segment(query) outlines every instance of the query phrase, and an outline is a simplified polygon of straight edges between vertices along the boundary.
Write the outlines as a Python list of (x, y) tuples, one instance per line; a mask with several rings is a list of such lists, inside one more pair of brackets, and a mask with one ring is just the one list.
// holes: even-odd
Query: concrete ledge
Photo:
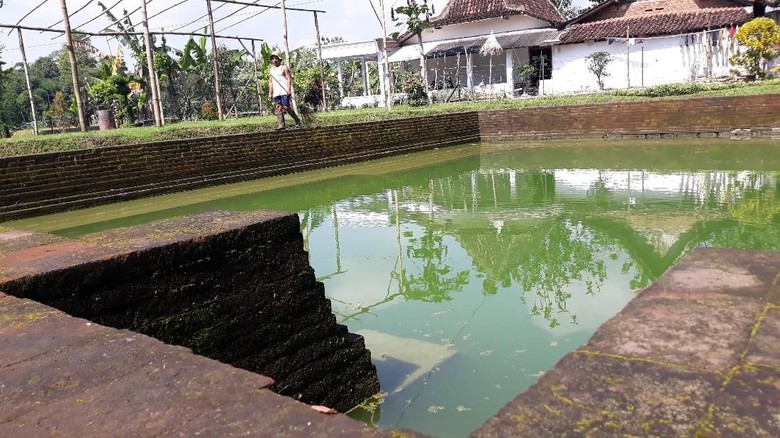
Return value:
[(565, 357), (537, 383), (506, 406), (471, 436), (478, 437), (525, 436), (780, 436), (780, 321), (780, 254), (718, 249), (697, 249), (653, 285), (640, 293), (622, 312), (600, 327), (586, 345)]
[(310, 406), (271, 392), (272, 379), (193, 354), (186, 348), (168, 345), (149, 337), (125, 330), (112, 329), (67, 315), (50, 307), (0, 293), (0, 368), (3, 374), (0, 389), (0, 436), (14, 437), (37, 436), (336, 436), (375, 437), (419, 436), (412, 433), (380, 432), (342, 415), (327, 415), (316, 412)]

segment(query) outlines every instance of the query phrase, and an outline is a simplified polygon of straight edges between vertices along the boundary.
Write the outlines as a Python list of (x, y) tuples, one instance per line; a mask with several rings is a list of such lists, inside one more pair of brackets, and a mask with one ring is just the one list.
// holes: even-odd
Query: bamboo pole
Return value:
[[(26, 14), (20, 19), (17, 21), (16, 25), (19, 25), (22, 21), (33, 13), (38, 9), (44, 5), (49, 0), (44, 0), (41, 2)], [(12, 30), (10, 30), (7, 35), (8, 35), (9, 37), (12, 32)], [(0, 1), (0, 6), (2, 5), (2, 1)]]
[(261, 94), (260, 82), (258, 69), (257, 62), (256, 48), (255, 41), (251, 41), (253, 61), (253, 70), (257, 96), (258, 106), (258, 111), (261, 116), (263, 113), (263, 106)]
[(321, 13), (326, 13), (326, 11), (322, 10), (299, 8), (282, 6), (272, 5), (253, 3), (231, 0), (213, 0), (211, 1), (222, 3), (255, 7), (261, 7), (271, 9), (280, 9), (284, 8), (287, 11), (314, 12)]
[[(28, 26), (0, 24), (0, 28), (11, 29), (16, 29), (45, 32), (64, 34), (65, 30)], [(137, 36), (144, 35), (143, 32), (91, 32), (79, 31), (78, 33), (82, 35), (97, 37), (114, 36), (137, 35)], [(210, 34), (191, 32), (157, 31), (150, 31), (150, 35), (166, 35), (189, 36), (209, 37)], [(237, 40), (264, 41), (263, 39), (257, 38), (238, 36), (226, 36), (216, 35), (216, 38)]]
[(162, 126), (162, 120), (160, 108), (160, 102), (159, 87), (154, 66), (154, 56), (152, 46), (152, 39), (149, 32), (147, 8), (147, 0), (141, 0), (142, 23), (143, 27), (145, 45), (148, 70), (152, 95), (152, 107), (155, 119), (155, 125), (159, 127)]
[(158, 98), (160, 100), (158, 104), (159, 106), (160, 117), (160, 121), (161, 125), (165, 125), (164, 109), (162, 103), (162, 98), (161, 87), (159, 77), (156, 71), (154, 71), (154, 80), (156, 85)]
[(38, 130), (36, 110), (33, 97), (28, 67), (28, 63), (23, 39), (22, 30), (17, 28), (19, 42), (20, 52), (22, 57), (26, 82), (28, 93), (29, 100), (30, 104), (33, 123), (33, 130), (35, 135), (38, 135)]
[(222, 110), (221, 87), (217, 59), (217, 50), (218, 50), (216, 41), (213, 14), (210, 0), (206, 0), (207, 10), (210, 26), (210, 34), (212, 46), (212, 62), (215, 84), (215, 94), (217, 107), (218, 117), (220, 121), (224, 120), (223, 109)]
[(315, 25), (316, 35), (318, 46), (318, 58), (320, 70), (320, 75), (322, 98), (323, 111), (327, 111), (328, 106), (327, 105), (326, 88), (325, 86), (324, 63), (322, 55), (322, 47), (320, 30), (318, 17), (318, 13), (315, 11), (313, 14)]
[(384, 4), (384, 0), (379, 0), (381, 11), (382, 9), (382, 18), (381, 23), (383, 31), (383, 47), (382, 51), (384, 60), (385, 80), (383, 85), (385, 89), (386, 107), (388, 111), (392, 108), (393, 100), (391, 86), (391, 74), (388, 57), (387, 44), (388, 46), (387, 37), (387, 25), (386, 12)]
[(71, 65), (71, 71), (73, 90), (74, 95), (76, 99), (79, 120), (80, 130), (86, 133), (88, 126), (86, 122), (83, 103), (78, 78), (78, 70), (71, 32), (69, 17), (67, 9), (66, 0), (60, 0), (63, 16), (63, 20), (66, 42), (65, 47), (68, 52)]
[(290, 71), (291, 80), (290, 81), (290, 91), (291, 100), (290, 104), (294, 112), (298, 114), (297, 100), (295, 97), (294, 88), (292, 78), (292, 64), (290, 54), (288, 34), (288, 24), (285, 0), (281, 0), (280, 6), (283, 22), (283, 38), (286, 61), (287, 66)]

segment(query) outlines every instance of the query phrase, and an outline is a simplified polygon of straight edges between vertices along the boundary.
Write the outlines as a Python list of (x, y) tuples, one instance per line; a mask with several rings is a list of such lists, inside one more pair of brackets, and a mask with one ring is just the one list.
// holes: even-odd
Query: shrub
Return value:
[(771, 19), (767, 17), (763, 17), (754, 19), (740, 27), (734, 36), (737, 41), (745, 49), (731, 56), (730, 61), (732, 64), (743, 67), (748, 73), (763, 78), (767, 76), (766, 64), (777, 57), (780, 52), (780, 26)]
[(685, 95), (698, 93), (708, 91), (729, 89), (738, 87), (743, 85), (738, 83), (678, 83), (674, 84), (666, 84), (650, 87), (644, 89), (622, 90), (617, 90), (610, 93), (610, 94), (618, 96), (652, 97), (653, 98)]
[(213, 102), (208, 100), (202, 103), (201, 110), (201, 118), (205, 120), (217, 120), (218, 116), (216, 107)]
[(537, 73), (536, 69), (533, 65), (527, 64), (522, 64), (515, 67), (515, 71), (518, 77), (519, 82), (521, 86), (524, 90), (529, 86), (533, 78)]
[(71, 124), (72, 118), (72, 114), (66, 106), (64, 93), (57, 91), (50, 107), (49, 113), (54, 125), (60, 128), (62, 132)]
[(408, 96), (407, 100), (408, 106), (417, 107), (428, 105), (429, 102), (426, 84), (424, 84), (418, 75), (414, 74), (408, 76), (404, 82), (403, 90)]

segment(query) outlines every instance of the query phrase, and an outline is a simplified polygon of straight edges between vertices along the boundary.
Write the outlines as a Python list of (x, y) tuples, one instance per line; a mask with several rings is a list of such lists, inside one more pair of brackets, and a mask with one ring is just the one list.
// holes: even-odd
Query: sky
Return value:
[[(323, 37), (341, 37), (348, 41), (362, 41), (381, 37), (382, 28), (374, 13), (369, 0), (286, 0), (286, 8), (314, 9), (326, 12), (319, 14), (320, 32)], [(238, 5), (222, 4), (214, 0), (212, 6), (218, 34), (260, 38), (272, 45), (283, 47), (282, 15), (280, 10), (249, 7), (243, 9)], [(181, 5), (150, 19), (150, 29), (154, 31), (166, 30), (170, 31), (193, 21), (197, 21), (182, 28), (177, 32), (201, 32), (208, 23), (205, 0), (188, 0)], [(74, 29), (91, 19), (100, 16), (97, 20), (83, 27), (84, 31), (99, 32), (110, 24), (110, 20), (101, 14), (100, 2), (107, 6), (115, 4), (119, 0), (67, 0), (68, 11), (71, 16), (71, 25)], [(288, 11), (288, 38), (291, 49), (305, 45), (310, 46), (316, 44), (316, 33), (312, 12)], [(64, 37), (53, 38), (58, 34), (24, 31), (24, 42), (29, 62), (61, 48)], [(63, 18), (59, 0), (47, 0), (44, 5), (22, 21), (21, 25), (34, 27), (62, 29), (62, 24), (53, 25)], [(0, 13), (0, 24), (13, 25), (44, 0), (4, 0)], [(11, 64), (22, 60), (16, 31), (8, 35), (9, 30), (0, 29), (0, 44), (4, 45), (3, 60)], [(147, 7), (150, 18), (182, 0), (151, 0)], [(106, 38), (93, 38), (92, 45), (105, 54), (115, 54), (117, 42)], [(111, 10), (119, 17), (123, 10), (133, 11), (141, 5), (141, 0), (121, 0), (117, 6)], [(172, 37), (167, 37), (169, 45), (180, 48), (186, 43), (186, 37)], [(239, 42), (230, 40), (217, 41), (231, 48), (241, 48)], [(387, 11), (394, 4), (399, 7), (406, 0), (385, 0)], [(257, 0), (259, 4), (279, 5), (279, 0)], [(433, 0), (437, 11), (447, 0)], [(140, 11), (132, 15), (136, 23), (140, 22)], [(229, 25), (248, 18), (245, 22), (226, 29)], [(75, 14), (76, 10), (89, 3), (85, 9)], [(235, 12), (233, 17), (217, 21)], [(374, 4), (379, 8), (379, 0), (373, 0)], [(388, 25), (393, 26), (387, 13)]]
[[(369, 0), (286, 0), (286, 8), (314, 9), (326, 12), (319, 14), (320, 32), (322, 37), (341, 37), (350, 42), (370, 40), (382, 36), (382, 29)], [(217, 33), (225, 35), (260, 38), (274, 46), (283, 47), (282, 16), (280, 10), (225, 4), (212, 0)], [(205, 0), (189, 0), (165, 12), (161, 12), (183, 0), (150, 0), (147, 7), (152, 31), (202, 32), (204, 27), (208, 25)], [(62, 12), (60, 0), (2, 0), (4, 5), (0, 8), (0, 24), (13, 25), (39, 4), (44, 4), (22, 21), (21, 25), (42, 28), (62, 29)], [(67, 0), (68, 11), (71, 16), (71, 27), (89, 32), (101, 32), (111, 21), (104, 15), (98, 3), (110, 6), (119, 3), (112, 10), (116, 16), (122, 16), (123, 10), (134, 11), (140, 7), (142, 0)], [(316, 45), (316, 34), (312, 12), (288, 11), (288, 36), (290, 48)], [(61, 48), (64, 38), (53, 33), (43, 33), (36, 31), (24, 31), (24, 40), (28, 61), (31, 62)], [(1, 58), (10, 65), (21, 61), (17, 32), (0, 28), (0, 45), (5, 45)], [(94, 37), (91, 44), (104, 54), (116, 54), (117, 41), (103, 37)], [(390, 7), (405, 5), (405, 0), (384, 0), (388, 23), (388, 33), (401, 29), (396, 29), (389, 16)], [(181, 49), (188, 37), (166, 37), (169, 45)], [(437, 14), (442, 10), (448, 0), (431, 0)], [(235, 49), (241, 48), (240, 42), (220, 39), (219, 43)], [(268, 5), (279, 5), (279, 0), (243, 0)], [(140, 23), (140, 11), (132, 15), (134, 23)], [(100, 18), (84, 26), (79, 26), (96, 17)], [(379, 9), (379, 0), (372, 1)], [(576, 4), (587, 0), (575, 0)], [(243, 23), (231, 25), (245, 19)], [(82, 11), (75, 12), (86, 5)], [(236, 14), (226, 19), (232, 13)]]

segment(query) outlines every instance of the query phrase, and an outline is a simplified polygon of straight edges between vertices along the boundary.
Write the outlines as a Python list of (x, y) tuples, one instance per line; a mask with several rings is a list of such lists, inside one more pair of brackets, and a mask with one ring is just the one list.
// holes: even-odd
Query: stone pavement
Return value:
[(698, 249), (687, 256), (653, 285), (640, 293), (622, 312), (600, 327), (587, 344), (564, 358), (536, 384), (507, 405), (495, 416), (473, 433), (473, 437), (616, 436), (729, 436), (780, 437), (780, 258), (780, 254), (718, 249)]
[[(515, 399), (471, 435), (477, 437), (616, 436), (780, 436), (780, 254), (718, 249), (697, 249), (640, 294), (619, 314), (601, 326), (587, 344), (564, 358), (535, 385)], [(399, 436), (419, 436), (408, 431), (379, 431), (344, 416), (320, 414), (307, 405), (271, 392), (272, 379), (193, 354), (186, 348), (168, 345), (132, 331), (112, 329), (70, 316), (43, 304), (0, 294), (0, 436), (154, 436), (158, 435), (249, 436)], [(5, 251), (12, 240), (23, 247), (58, 243), (56, 238), (32, 234), (5, 241)]]
[(267, 389), (273, 383), (272, 379), (193, 354), (187, 348), (168, 345), (149, 337), (129, 331), (109, 328), (73, 317), (47, 306), (0, 293), (0, 437), (73, 437), (214, 436), (396, 437), (417, 435), (407, 432), (381, 432), (341, 414), (329, 415), (317, 412), (310, 406), (276, 394)]

